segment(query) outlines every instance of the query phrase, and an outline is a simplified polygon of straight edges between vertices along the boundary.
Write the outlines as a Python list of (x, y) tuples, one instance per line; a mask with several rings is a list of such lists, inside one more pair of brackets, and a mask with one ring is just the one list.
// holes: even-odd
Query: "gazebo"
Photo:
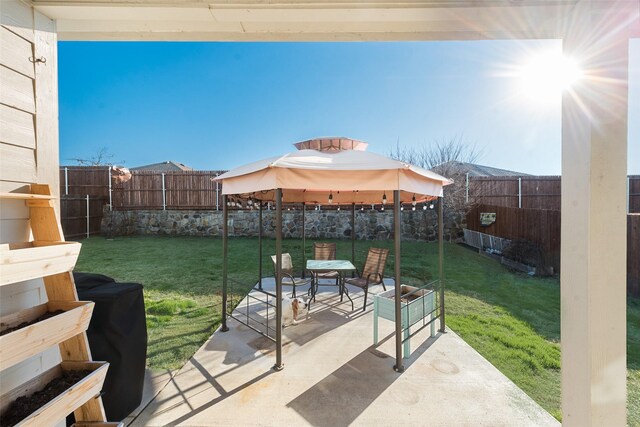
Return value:
[[(223, 205), (223, 294), (222, 331), (227, 331), (228, 255), (228, 207), (230, 198), (243, 199), (251, 206), (255, 200), (259, 210), (260, 248), (259, 257), (262, 258), (262, 210), (264, 202), (275, 202), (276, 216), (275, 248), (276, 256), (275, 332), (276, 358), (274, 369), (279, 370), (283, 368), (282, 357), (282, 218), (283, 204), (299, 203), (303, 205), (302, 214), (302, 234), (304, 248), (304, 217), (306, 205), (351, 205), (351, 218), (352, 262), (355, 257), (355, 216), (356, 204), (393, 204), (394, 224), (395, 336), (396, 362), (393, 369), (401, 373), (404, 369), (402, 359), (401, 290), (401, 258), (400, 253), (401, 231), (400, 225), (401, 205), (405, 203), (422, 203), (437, 199), (439, 252), (439, 309), (440, 331), (444, 332), (445, 324), (443, 265), (443, 186), (453, 183), (449, 179), (419, 167), (370, 152), (365, 151), (367, 146), (364, 142), (347, 138), (320, 138), (296, 143), (298, 150), (278, 157), (268, 158), (233, 169), (215, 178), (222, 183)], [(260, 259), (260, 280), (262, 275)]]

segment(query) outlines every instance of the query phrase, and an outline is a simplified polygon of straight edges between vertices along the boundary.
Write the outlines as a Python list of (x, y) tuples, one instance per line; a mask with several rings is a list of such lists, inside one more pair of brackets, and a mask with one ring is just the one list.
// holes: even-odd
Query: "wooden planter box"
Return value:
[(76, 422), (70, 427), (123, 427), (124, 425), (123, 423), (117, 422)]
[[(401, 285), (401, 326), (404, 331), (404, 357), (408, 359), (410, 352), (410, 343), (409, 338), (411, 325), (430, 315), (436, 309), (436, 293), (432, 290), (421, 289), (411, 286), (405, 285)], [(391, 321), (395, 321), (395, 289), (391, 289), (374, 296), (374, 344), (378, 343), (378, 319), (383, 318)], [(431, 323), (431, 336), (435, 336), (435, 323)]]
[(15, 426), (37, 426), (52, 425), (62, 420), (81, 405), (98, 395), (101, 391), (109, 364), (105, 362), (63, 362), (0, 397), (0, 417), (13, 401), (22, 396), (29, 396), (42, 389), (48, 382), (61, 375), (62, 371), (92, 370), (93, 372), (21, 421)]
[(81, 244), (76, 242), (49, 242), (36, 241), (25, 243), (0, 244), (0, 286), (65, 272), (71, 271), (74, 267), (80, 251)]
[(1, 369), (5, 369), (85, 331), (89, 324), (94, 306), (94, 302), (62, 301), (49, 301), (48, 303), (40, 305), (12, 314), (0, 317), (0, 331), (17, 326), (22, 323), (32, 321), (46, 313), (61, 310), (65, 312), (7, 334), (0, 337), (0, 363)]

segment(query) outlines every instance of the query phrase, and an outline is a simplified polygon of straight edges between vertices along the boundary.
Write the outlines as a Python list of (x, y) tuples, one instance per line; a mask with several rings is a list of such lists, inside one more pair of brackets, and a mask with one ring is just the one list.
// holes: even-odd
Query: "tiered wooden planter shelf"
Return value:
[(15, 327), (24, 322), (31, 322), (48, 312), (62, 310), (65, 312), (6, 334), (0, 337), (0, 354), (1, 368), (5, 369), (60, 343), (86, 331), (89, 324), (94, 306), (94, 302), (56, 301), (49, 301), (48, 303), (37, 306), (0, 318), (0, 331)]
[(32, 395), (65, 371), (87, 370), (92, 372), (25, 418), (18, 425), (48, 426), (61, 421), (71, 413), (75, 414), (77, 427), (96, 427), (119, 426), (121, 423), (107, 423), (100, 394), (109, 363), (91, 361), (91, 355), (85, 331), (91, 318), (94, 303), (78, 301), (71, 271), (75, 265), (80, 249), (80, 243), (65, 242), (58, 217), (55, 212), (49, 185), (32, 184), (29, 193), (0, 193), (0, 199), (11, 200), (23, 200), (30, 212), (30, 225), (34, 241), (23, 243), (0, 244), (0, 286), (17, 283), (36, 278), (43, 278), (49, 302), (0, 318), (0, 330), (5, 330), (37, 319), (47, 312), (64, 311), (56, 315), (0, 336), (0, 349), (1, 369), (5, 369), (54, 346), (59, 346), (62, 363), (50, 369), (0, 397), (0, 416), (19, 397)]
[(54, 423), (58, 420), (62, 420), (70, 413), (100, 393), (106, 375), (108, 364), (104, 362), (64, 362), (48, 370), (30, 381), (0, 397), (0, 411), (4, 411), (16, 398), (23, 396), (30, 396), (37, 391), (41, 390), (48, 383), (57, 377), (61, 376), (64, 371), (81, 371), (88, 370), (93, 371), (77, 383), (60, 394), (17, 424), (15, 426), (45, 426)]
[(34, 241), (32, 242), (22, 243), (0, 244), (0, 286), (70, 271), (75, 266), (81, 247), (80, 243), (69, 242)]

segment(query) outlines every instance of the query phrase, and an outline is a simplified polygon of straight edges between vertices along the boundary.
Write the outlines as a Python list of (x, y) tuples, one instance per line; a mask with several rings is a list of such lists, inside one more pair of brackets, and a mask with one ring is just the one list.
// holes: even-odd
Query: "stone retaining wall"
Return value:
[[(137, 211), (107, 211), (103, 214), (102, 233), (107, 236), (122, 235), (222, 236), (222, 211), (143, 210)], [(305, 217), (306, 236), (311, 239), (346, 239), (351, 237), (351, 212), (347, 210), (337, 211), (323, 211), (307, 210)], [(393, 237), (393, 211), (356, 211), (356, 238), (364, 240), (389, 239)], [(410, 240), (437, 240), (437, 215), (435, 209), (425, 211), (402, 211), (402, 238)], [(258, 211), (230, 211), (229, 216), (229, 236), (258, 237)], [(301, 238), (302, 222), (302, 214), (300, 210), (283, 212), (283, 233), (286, 238)], [(463, 237), (464, 215), (445, 214), (445, 240), (456, 241)], [(275, 237), (275, 211), (263, 211), (263, 221), (264, 237)]]

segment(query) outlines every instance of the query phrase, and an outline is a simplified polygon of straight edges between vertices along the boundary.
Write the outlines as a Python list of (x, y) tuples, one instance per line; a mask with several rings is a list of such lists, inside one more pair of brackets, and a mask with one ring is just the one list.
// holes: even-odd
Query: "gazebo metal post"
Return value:
[[(355, 203), (352, 203), (351, 218), (351, 247), (352, 245), (351, 252), (351, 261), (354, 266), (355, 264), (355, 242), (356, 238), (355, 225), (355, 211), (356, 213)], [(352, 277), (355, 277), (355, 272), (352, 272)]]
[(438, 238), (439, 266), (440, 297), (440, 332), (445, 333), (445, 303), (444, 292), (445, 288), (443, 263), (444, 257), (443, 230), (443, 197), (438, 197)]
[(259, 258), (258, 256), (259, 264), (258, 268), (259, 272), (259, 278), (258, 285), (260, 290), (262, 290), (262, 279), (263, 275), (262, 266), (262, 258), (263, 254), (262, 252), (263, 222), (263, 210), (262, 201), (259, 201), (259, 222), (258, 226), (259, 230), (258, 236), (259, 250)]
[(301, 276), (304, 280), (305, 277), (306, 263), (306, 242), (305, 219), (305, 214), (306, 206), (304, 202), (302, 204), (302, 272)]
[(276, 206), (276, 243), (275, 247), (276, 257), (276, 339), (276, 362), (272, 369), (279, 371), (283, 369), (282, 356), (282, 189), (278, 188), (275, 192)]
[(223, 195), (222, 199), (223, 207), (223, 230), (222, 247), (223, 251), (222, 282), (223, 293), (222, 298), (222, 324), (221, 331), (225, 332), (229, 330), (227, 323), (227, 304), (228, 282), (228, 216), (227, 195)]
[(401, 238), (400, 231), (400, 190), (394, 190), (394, 226), (395, 278), (395, 296), (394, 300), (395, 308), (395, 333), (396, 363), (393, 368), (397, 372), (403, 372), (404, 368), (402, 361), (402, 329), (401, 306), (401, 257), (400, 242)]

